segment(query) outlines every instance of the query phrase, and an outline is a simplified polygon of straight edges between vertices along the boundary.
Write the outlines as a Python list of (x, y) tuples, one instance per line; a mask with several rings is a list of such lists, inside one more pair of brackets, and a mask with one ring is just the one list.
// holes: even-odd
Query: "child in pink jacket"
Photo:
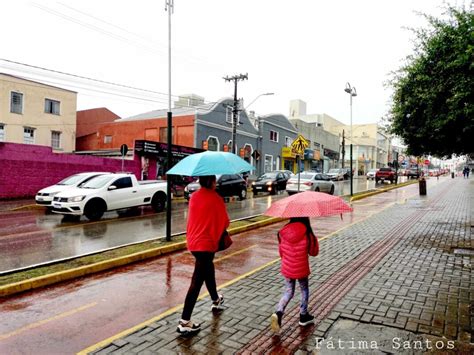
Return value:
[(285, 291), (278, 305), (277, 310), (271, 317), (271, 327), (273, 331), (278, 332), (281, 327), (281, 323), (284, 311), (289, 302), (294, 296), (296, 280), (298, 280), (302, 296), (300, 308), (300, 316), (299, 325), (304, 326), (314, 323), (314, 317), (308, 313), (308, 301), (309, 297), (308, 278), (310, 271), (308, 255), (317, 256), (319, 249), (317, 239), (314, 234), (308, 217), (300, 217), (298, 218), (291, 218), (289, 223), (282, 228), (278, 233), (279, 243), (279, 251), (281, 259), (281, 272), (285, 279)]

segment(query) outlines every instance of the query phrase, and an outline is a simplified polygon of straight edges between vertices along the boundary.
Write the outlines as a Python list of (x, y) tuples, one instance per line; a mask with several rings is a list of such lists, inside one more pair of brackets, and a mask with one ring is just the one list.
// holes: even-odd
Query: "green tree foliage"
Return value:
[(473, 108), (474, 94), (474, 17), (471, 11), (451, 7), (447, 9), (448, 20), (437, 19), (431, 16), (423, 15), (428, 21), (430, 28), (413, 30), (416, 35), (414, 54), (408, 57), (405, 65), (394, 74), (391, 84), (394, 89), (393, 102), (391, 110), (391, 130), (404, 140), (410, 154), (418, 155), (429, 154), (439, 156), (447, 156), (453, 154), (468, 154), (474, 152), (474, 112)]

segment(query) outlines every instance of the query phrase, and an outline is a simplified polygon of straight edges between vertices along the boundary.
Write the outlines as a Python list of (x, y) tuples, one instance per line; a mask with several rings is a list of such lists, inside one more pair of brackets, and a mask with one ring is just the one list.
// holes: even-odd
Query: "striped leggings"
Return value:
[[(277, 311), (284, 313), (284, 311), (287, 306), (289, 302), (293, 297), (295, 291), (296, 279), (285, 278), (285, 290), (283, 295), (278, 304)], [(308, 282), (308, 278), (297, 279), (300, 285), (301, 295), (300, 314), (307, 314), (308, 312), (309, 289)]]

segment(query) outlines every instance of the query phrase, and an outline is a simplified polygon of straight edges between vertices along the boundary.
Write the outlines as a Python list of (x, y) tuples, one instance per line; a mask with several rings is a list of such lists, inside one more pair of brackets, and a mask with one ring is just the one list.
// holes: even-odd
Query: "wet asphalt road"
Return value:
[[(102, 220), (95, 222), (90, 222), (83, 217), (79, 220), (39, 210), (32, 211), (0, 212), (0, 273), (32, 266), (56, 260), (78, 256), (123, 245), (161, 237), (165, 235), (166, 213), (155, 214), (150, 208), (140, 208), (124, 213), (111, 212), (105, 214)], [(228, 214), (232, 220), (263, 213), (270, 205), (272, 200), (280, 199), (286, 197), (286, 192), (276, 196), (262, 194), (257, 198), (249, 198), (243, 201), (234, 201), (227, 203)], [(172, 234), (185, 232), (187, 217), (187, 204), (183, 201), (177, 201), (173, 203), (172, 224)], [(354, 179), (354, 192), (367, 190), (375, 187), (374, 181), (368, 181), (364, 178)], [(350, 190), (349, 181), (336, 182), (335, 195), (349, 194)]]

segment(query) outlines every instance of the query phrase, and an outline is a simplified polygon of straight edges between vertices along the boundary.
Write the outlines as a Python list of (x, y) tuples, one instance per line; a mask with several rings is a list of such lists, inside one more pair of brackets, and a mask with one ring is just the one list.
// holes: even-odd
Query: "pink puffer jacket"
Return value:
[(306, 227), (303, 223), (297, 222), (285, 225), (279, 232), (280, 238), (279, 251), (281, 258), (281, 272), (285, 277), (295, 279), (305, 278), (305, 277), (309, 276), (310, 272), (308, 257), (308, 239), (306, 233)]

